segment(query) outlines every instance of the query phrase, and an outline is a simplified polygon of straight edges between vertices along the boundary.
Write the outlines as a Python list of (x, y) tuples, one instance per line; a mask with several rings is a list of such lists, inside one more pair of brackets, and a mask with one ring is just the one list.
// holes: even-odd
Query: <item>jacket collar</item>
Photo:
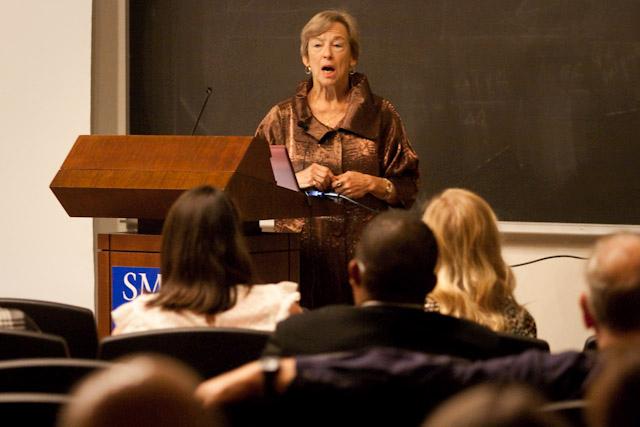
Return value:
[[(339, 128), (371, 140), (377, 140), (380, 126), (380, 118), (373, 94), (370, 89), (366, 76), (357, 72), (350, 77), (349, 104), (346, 114)], [(312, 78), (299, 83), (294, 100), (294, 109), (298, 119), (298, 124), (317, 140), (321, 140), (326, 134), (333, 131), (314, 119), (308, 104), (307, 96), (313, 85)]]

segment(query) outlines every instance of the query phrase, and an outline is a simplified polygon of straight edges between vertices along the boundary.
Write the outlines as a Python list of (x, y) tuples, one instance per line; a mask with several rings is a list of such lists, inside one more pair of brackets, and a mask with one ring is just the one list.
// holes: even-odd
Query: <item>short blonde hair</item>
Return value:
[(436, 196), (429, 202), (423, 215), (423, 220), (434, 231), (440, 250), (440, 257), (437, 269), (438, 280), (435, 290), (428, 296), (438, 303), (441, 312), (480, 323), (498, 331), (505, 331), (508, 325), (502, 309), (506, 301), (513, 298), (515, 283), (511, 270), (504, 261), (501, 254), (500, 238), (495, 214), (487, 202), (475, 193), (464, 189), (452, 188)]
[(540, 410), (547, 402), (544, 396), (529, 385), (513, 383), (501, 383), (495, 382), (476, 385), (457, 394), (450, 398), (435, 409), (424, 422), (421, 427), (463, 426), (468, 427), (496, 426), (505, 427), (521, 426), (534, 427), (569, 427), (555, 412)]
[(599, 239), (596, 243), (592, 254), (587, 265), (587, 278), (589, 293), (588, 301), (592, 316), (599, 325), (618, 332), (627, 332), (640, 329), (640, 315), (637, 310), (640, 303), (640, 235), (628, 232), (619, 232)]
[(308, 44), (310, 39), (319, 35), (327, 31), (332, 24), (337, 22), (344, 25), (349, 36), (349, 43), (351, 55), (353, 59), (357, 60), (360, 52), (359, 35), (357, 23), (354, 17), (345, 11), (331, 9), (320, 12), (315, 15), (306, 23), (301, 32), (300, 37), (301, 42), (300, 51), (302, 57), (308, 57)]
[(166, 426), (203, 427), (213, 425), (211, 417), (216, 415), (204, 409), (193, 393), (202, 379), (194, 370), (179, 360), (157, 354), (139, 354), (123, 357), (104, 369), (92, 373), (75, 386), (71, 395), (71, 401), (61, 412), (58, 422), (58, 427), (95, 427), (145, 425), (162, 427)]

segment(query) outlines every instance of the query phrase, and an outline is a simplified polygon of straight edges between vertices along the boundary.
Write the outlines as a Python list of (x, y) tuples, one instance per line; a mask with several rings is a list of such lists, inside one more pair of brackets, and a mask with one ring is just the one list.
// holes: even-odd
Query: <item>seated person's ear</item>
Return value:
[(588, 296), (584, 292), (580, 295), (579, 302), (582, 312), (584, 325), (588, 328), (595, 328), (595, 322), (589, 306)]
[(348, 265), (348, 272), (349, 282), (352, 288), (355, 287), (360, 287), (362, 283), (362, 273), (359, 266), (357, 261), (355, 259), (351, 259)]

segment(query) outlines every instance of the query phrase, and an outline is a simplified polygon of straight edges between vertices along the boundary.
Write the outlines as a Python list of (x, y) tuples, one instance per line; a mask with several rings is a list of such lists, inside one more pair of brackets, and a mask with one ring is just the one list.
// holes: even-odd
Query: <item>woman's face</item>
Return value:
[(346, 28), (342, 23), (334, 22), (327, 31), (315, 37), (310, 38), (308, 45), (308, 55), (302, 58), (305, 66), (310, 66), (314, 82), (314, 85), (327, 86), (339, 86), (348, 82), (348, 75), (351, 68), (355, 66), (357, 61), (352, 58), (350, 49), (349, 36)]

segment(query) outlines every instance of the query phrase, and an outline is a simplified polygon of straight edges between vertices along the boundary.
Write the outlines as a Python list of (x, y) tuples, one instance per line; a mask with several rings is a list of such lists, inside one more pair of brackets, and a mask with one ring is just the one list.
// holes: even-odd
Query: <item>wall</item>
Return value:
[[(127, 16), (128, 0), (107, 1), (99, 0), (93, 0), (92, 57), (91, 114), (91, 134), (128, 134), (128, 101)], [(124, 219), (104, 218), (95, 218), (93, 222), (94, 236), (94, 252), (97, 241), (97, 235), (103, 233), (126, 232), (126, 224)], [(97, 284), (98, 273), (96, 267), (95, 278)], [(97, 254), (95, 260), (97, 266)]]
[[(555, 258), (523, 266), (513, 268), (516, 279), (516, 299), (526, 306), (537, 321), (538, 336), (548, 341), (553, 351), (582, 348), (585, 340), (592, 332), (584, 327), (578, 303), (579, 296), (586, 288), (584, 273), (586, 261), (568, 258)], [(555, 255), (571, 255), (588, 258), (593, 243), (598, 235), (611, 231), (605, 227), (537, 224), (501, 223), (500, 227), (503, 235), (503, 255), (509, 266)]]
[[(517, 282), (516, 295), (519, 301), (527, 306), (537, 321), (539, 336), (549, 341), (553, 351), (582, 348), (585, 339), (594, 333), (584, 327), (578, 301), (580, 294), (586, 290), (585, 273), (586, 261), (567, 258), (556, 258), (514, 268)], [(639, 233), (640, 227), (636, 225), (554, 224), (546, 223), (524, 223), (507, 222), (499, 224), (503, 237), (503, 254), (508, 264), (512, 265), (555, 255), (571, 255), (585, 258), (589, 257), (594, 243), (601, 236), (624, 230)]]
[(36, 298), (63, 302), (93, 308), (94, 289), (93, 284), (92, 223), (90, 219), (69, 218), (50, 190), (49, 185), (78, 135), (90, 133), (91, 2), (84, 0), (34, 1), (4, 0), (0, 17), (0, 51), (4, 60), (0, 69), (0, 119), (2, 130), (0, 142), (0, 181), (2, 185), (2, 208), (0, 212), (0, 296)]

